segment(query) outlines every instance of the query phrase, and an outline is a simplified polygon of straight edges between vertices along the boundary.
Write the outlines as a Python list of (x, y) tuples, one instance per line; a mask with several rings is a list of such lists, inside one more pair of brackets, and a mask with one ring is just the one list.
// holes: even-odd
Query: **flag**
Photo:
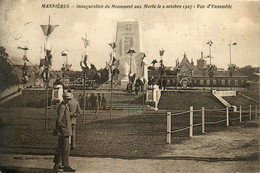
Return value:
[(43, 67), (46, 63), (45, 59), (40, 59), (40, 63), (39, 68)]
[(143, 52), (143, 57), (141, 59), (143, 60), (146, 56), (145, 52), (144, 54)]
[(112, 73), (113, 77), (115, 75), (117, 75), (121, 72), (117, 69), (119, 68), (114, 68)]
[(19, 49), (26, 50), (30, 50), (26, 47), (24, 48), (20, 47), (16, 47)]
[(153, 60), (152, 62), (153, 66), (157, 63), (158, 63), (157, 60)]
[(55, 28), (59, 26), (60, 25), (41, 25), (41, 27), (45, 36), (49, 36), (54, 30)]
[(136, 53), (134, 49), (133, 48), (132, 46), (127, 53), (128, 54), (130, 54), (133, 53), (131, 54)]
[(66, 51), (62, 51), (61, 54), (61, 56), (67, 56), (68, 54), (68, 52)]
[(140, 59), (142, 60), (141, 63), (141, 68), (144, 64), (145, 66), (144, 59), (146, 56), (145, 52), (144, 54), (143, 52), (143, 57)]
[(210, 39), (207, 43), (208, 44), (211, 46), (213, 43)]
[(114, 48), (115, 50), (116, 46), (115, 42), (113, 42), (109, 44), (113, 50)]
[(84, 58), (83, 62), (85, 66), (86, 68), (87, 66), (87, 61), (88, 55), (85, 55)]
[(116, 61), (116, 58), (114, 57), (113, 56), (112, 64), (113, 66)]
[(29, 63), (28, 57), (27, 59), (26, 55), (24, 55), (23, 58), (24, 61), (28, 61)]
[(165, 51), (166, 50), (162, 50), (159, 52), (160, 56), (163, 56)]
[(86, 49), (88, 45), (89, 46), (90, 41), (84, 38), (82, 38), (84, 45), (84, 46)]

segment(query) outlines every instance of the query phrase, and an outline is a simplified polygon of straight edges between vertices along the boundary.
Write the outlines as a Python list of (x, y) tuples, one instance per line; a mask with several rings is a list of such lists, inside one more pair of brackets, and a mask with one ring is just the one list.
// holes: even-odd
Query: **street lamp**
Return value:
[(212, 59), (211, 52), (211, 47), (213, 44), (213, 43), (210, 39), (207, 43), (209, 46), (209, 57), (206, 57), (210, 59), (210, 70), (209, 68), (210, 72), (209, 70), (210, 76), (209, 74), (210, 78), (210, 82), (211, 92), (212, 90), (212, 72), (213, 74), (212, 70), (213, 70), (211, 66), (211, 57)]
[(228, 45), (230, 48), (230, 61), (229, 68), (230, 82), (230, 86), (232, 91), (232, 72), (235, 67), (236, 66), (231, 63), (231, 48), (233, 44), (234, 46), (238, 44), (234, 42), (235, 43), (231, 43), (231, 40), (229, 45)]

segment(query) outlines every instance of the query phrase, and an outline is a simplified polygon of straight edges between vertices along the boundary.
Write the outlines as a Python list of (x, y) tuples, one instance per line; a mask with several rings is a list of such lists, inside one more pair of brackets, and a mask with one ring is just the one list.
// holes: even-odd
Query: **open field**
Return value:
[[(92, 111), (87, 111), (86, 124), (82, 126), (83, 117), (79, 117), (77, 125), (77, 148), (72, 151), (71, 155), (78, 156), (91, 156), (114, 157), (150, 157), (157, 156), (165, 152), (166, 145), (166, 113), (159, 112), (155, 113), (150, 112), (146, 114), (139, 114), (128, 116), (127, 111), (113, 111), (112, 120), (109, 119), (109, 111), (100, 111), (98, 115), (100, 119), (96, 120)], [(0, 153), (7, 153), (34, 154), (53, 154), (57, 143), (57, 137), (52, 135), (54, 127), (56, 114), (56, 110), (49, 110), (49, 116), (47, 120), (48, 124), (48, 131), (45, 133), (44, 118), (44, 109), (34, 108), (1, 108), (0, 122), (1, 126), (1, 146)], [(189, 126), (189, 113), (172, 117), (172, 130)], [(225, 111), (218, 111), (210, 112), (206, 111), (206, 122), (212, 121), (216, 121), (225, 119)], [(172, 137), (172, 143), (175, 144), (188, 140), (189, 130), (174, 133)], [(226, 121), (213, 125), (206, 125), (206, 132), (222, 131), (226, 129)], [(194, 115), (194, 124), (201, 122), (201, 113), (197, 111)], [(194, 135), (201, 135), (201, 126), (194, 127)], [(230, 118), (238, 117), (239, 113), (231, 113)], [(239, 120), (233, 120), (230, 125), (237, 125)], [(245, 121), (248, 117), (242, 119)]]

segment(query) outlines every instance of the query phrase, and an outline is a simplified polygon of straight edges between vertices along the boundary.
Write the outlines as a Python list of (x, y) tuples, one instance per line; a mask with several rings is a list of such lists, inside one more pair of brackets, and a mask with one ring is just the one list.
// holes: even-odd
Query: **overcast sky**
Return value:
[[(196, 65), (196, 60), (200, 58), (202, 50), (206, 57), (209, 53), (208, 40), (213, 40), (212, 53), (213, 58), (211, 62), (219, 67), (226, 68), (229, 63), (229, 45), (230, 40), (238, 44), (232, 47), (232, 62), (241, 67), (247, 65), (260, 66), (260, 5), (259, 1), (202, 1), (188, 0), (184, 1), (178, 0), (149, 0), (145, 1), (137, 0), (126, 1), (120, 0), (89, 0), (85, 1), (77, 0), (46, 0), (42, 1), (28, 0), (16, 0), (12, 1), (6, 0), (0, 0), (1, 25), (0, 30), (0, 46), (4, 46), (7, 50), (7, 52), (13, 60), (22, 59), (23, 51), (17, 49), (18, 46), (23, 46), (27, 45), (30, 49), (28, 53), (28, 59), (34, 64), (39, 64), (41, 50), (41, 46), (44, 42), (44, 36), (40, 24), (48, 24), (48, 17), (51, 16), (51, 24), (59, 25), (51, 35), (52, 44), (55, 51), (53, 62), (53, 69), (60, 69), (64, 59), (61, 55), (61, 51), (69, 49), (69, 62), (72, 63), (72, 69), (79, 70), (80, 66), (79, 64), (84, 47), (81, 38), (88, 34), (88, 39), (91, 41), (89, 49), (89, 61), (94, 64), (97, 68), (105, 67), (105, 61), (109, 61), (109, 55), (112, 49), (107, 45), (115, 39), (117, 21), (132, 20), (136, 20), (141, 21), (142, 28), (143, 52), (145, 52), (149, 63), (154, 59), (159, 59), (159, 50), (165, 49), (165, 53), (163, 58), (166, 66), (175, 66), (175, 62), (177, 58), (182, 59), (184, 52), (186, 52), (189, 61), (192, 57)], [(149, 4), (159, 4), (163, 5), (172, 4), (186, 5), (209, 4), (232, 4), (232, 9), (192, 9), (105, 9), (79, 9), (75, 8), (61, 9), (53, 9), (41, 8), (42, 3), (49, 3), (53, 4), (57, 3), (73, 5), (92, 5), (96, 4), (107, 5), (116, 4), (120, 5), (129, 4), (136, 4), (140, 5)]]

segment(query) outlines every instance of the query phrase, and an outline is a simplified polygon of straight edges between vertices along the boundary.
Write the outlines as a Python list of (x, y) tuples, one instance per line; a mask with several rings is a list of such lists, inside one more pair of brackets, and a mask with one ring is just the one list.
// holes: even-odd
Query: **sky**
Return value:
[[(226, 68), (230, 60), (230, 55), (229, 42), (238, 43), (231, 50), (231, 59), (233, 63), (240, 67), (247, 65), (255, 66), (260, 66), (260, 5), (259, 1), (217, 0), (198, 1), (194, 0), (130, 0), (48, 0), (15, 0), (11, 1), (7, 0), (0, 0), (0, 46), (4, 46), (11, 59), (15, 62), (21, 62), (23, 51), (16, 48), (19, 46), (23, 47), (25, 46), (29, 47), (28, 58), (32, 64), (39, 64), (41, 56), (41, 47), (44, 42), (44, 36), (40, 25), (48, 24), (49, 15), (51, 18), (51, 24), (59, 25), (53, 32), (50, 37), (54, 52), (53, 63), (52, 68), (57, 70), (61, 68), (64, 59), (61, 55), (61, 51), (68, 50), (68, 58), (73, 70), (80, 70), (80, 63), (84, 47), (82, 39), (87, 34), (90, 41), (89, 54), (89, 62), (94, 64), (98, 68), (105, 68), (105, 61), (109, 61), (109, 55), (112, 48), (107, 44), (115, 40), (117, 22), (121, 21), (136, 20), (141, 21), (142, 43), (143, 51), (146, 55), (146, 62), (150, 65), (153, 59), (159, 60), (159, 50), (164, 49), (165, 51), (163, 59), (166, 66), (175, 66), (176, 59), (182, 59), (185, 52), (188, 59), (193, 59), (196, 66), (196, 60), (200, 58), (202, 50), (205, 57), (209, 54), (209, 47), (206, 43), (210, 40), (214, 43), (211, 48), (212, 63), (221, 68)], [(89, 9), (71, 8), (77, 4), (82, 5), (110, 5), (114, 4), (121, 5), (143, 5), (147, 4), (164, 5), (205, 5), (205, 8), (200, 9), (196, 8), (188, 9), (165, 9), (160, 8), (146, 9), (108, 9), (104, 8), (98, 9)], [(43, 4), (69, 4), (70, 8), (65, 9), (49, 8), (41, 8)], [(220, 9), (206, 8), (208, 4), (232, 5), (232, 9)]]

